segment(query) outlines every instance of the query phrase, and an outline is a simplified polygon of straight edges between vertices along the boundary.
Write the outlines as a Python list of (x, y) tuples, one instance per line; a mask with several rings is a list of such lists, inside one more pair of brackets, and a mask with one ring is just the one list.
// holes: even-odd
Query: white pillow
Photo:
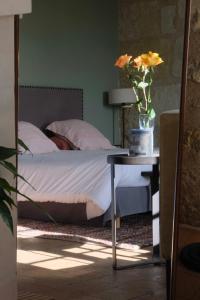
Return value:
[(41, 130), (32, 124), (27, 122), (21, 121), (19, 121), (18, 126), (18, 137), (23, 141), (25, 145), (29, 148), (30, 152), (25, 151), (20, 145), (19, 150), (19, 151), (23, 153), (29, 153), (38, 154), (59, 151), (59, 150), (55, 144), (43, 134)]
[(78, 148), (81, 150), (87, 150), (108, 149), (112, 149), (114, 148), (108, 139), (98, 130), (95, 127), (88, 123), (84, 121), (76, 119), (72, 119), (70, 120), (60, 121), (56, 121), (50, 124), (47, 128), (48, 129), (54, 132), (64, 136), (72, 143)]

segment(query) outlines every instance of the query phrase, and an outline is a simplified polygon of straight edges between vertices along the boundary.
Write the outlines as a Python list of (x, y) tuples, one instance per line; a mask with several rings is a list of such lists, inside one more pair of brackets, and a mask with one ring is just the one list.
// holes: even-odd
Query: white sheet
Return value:
[[(45, 154), (25, 155), (19, 155), (19, 173), (31, 183), (35, 190), (25, 183), (20, 178), (18, 181), (18, 187), (21, 193), (25, 194), (35, 201), (42, 202), (48, 202), (50, 201), (64, 203), (86, 203), (87, 218), (90, 219), (101, 215), (107, 210), (110, 204), (111, 200), (110, 171), (110, 165), (106, 162), (108, 154), (126, 153), (129, 151), (117, 149), (111, 150), (62, 151)], [(141, 171), (147, 171), (153, 168), (150, 166), (130, 166), (116, 165), (116, 175), (115, 179), (116, 185), (125, 186), (144, 186), (149, 184), (149, 179), (145, 178), (141, 176)], [(24, 201), (23, 197), (18, 196), (18, 201)]]

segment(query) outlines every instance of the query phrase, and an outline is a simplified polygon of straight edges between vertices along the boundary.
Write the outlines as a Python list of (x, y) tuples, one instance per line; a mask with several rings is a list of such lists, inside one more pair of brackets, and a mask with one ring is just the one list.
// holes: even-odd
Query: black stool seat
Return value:
[(184, 247), (181, 251), (180, 255), (181, 261), (185, 267), (191, 270), (196, 272), (200, 272), (200, 243), (193, 243)]

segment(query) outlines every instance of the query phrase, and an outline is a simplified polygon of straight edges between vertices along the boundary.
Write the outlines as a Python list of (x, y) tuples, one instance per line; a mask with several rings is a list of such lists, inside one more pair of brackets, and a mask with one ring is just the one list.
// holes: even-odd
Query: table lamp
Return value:
[(132, 88), (116, 88), (118, 89), (114, 89), (109, 92), (109, 104), (112, 105), (120, 105), (122, 110), (122, 147), (124, 147), (124, 142), (125, 124), (125, 110), (126, 108), (130, 108), (136, 101), (136, 97), (134, 93)]

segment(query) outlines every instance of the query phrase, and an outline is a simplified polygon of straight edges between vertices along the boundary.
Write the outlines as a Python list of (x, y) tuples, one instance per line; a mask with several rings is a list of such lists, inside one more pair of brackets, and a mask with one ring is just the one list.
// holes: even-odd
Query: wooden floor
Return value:
[[(88, 243), (84, 244), (64, 241), (35, 238), (34, 239), (18, 238), (18, 300), (69, 300), (79, 299), (86, 300), (110, 300), (114, 299), (119, 300), (165, 300), (165, 275), (164, 267), (150, 267), (116, 271), (112, 271), (111, 249), (106, 247)], [(138, 250), (134, 253), (126, 250), (122, 250), (118, 252), (121, 265), (135, 261), (146, 260), (150, 254), (150, 249)]]

